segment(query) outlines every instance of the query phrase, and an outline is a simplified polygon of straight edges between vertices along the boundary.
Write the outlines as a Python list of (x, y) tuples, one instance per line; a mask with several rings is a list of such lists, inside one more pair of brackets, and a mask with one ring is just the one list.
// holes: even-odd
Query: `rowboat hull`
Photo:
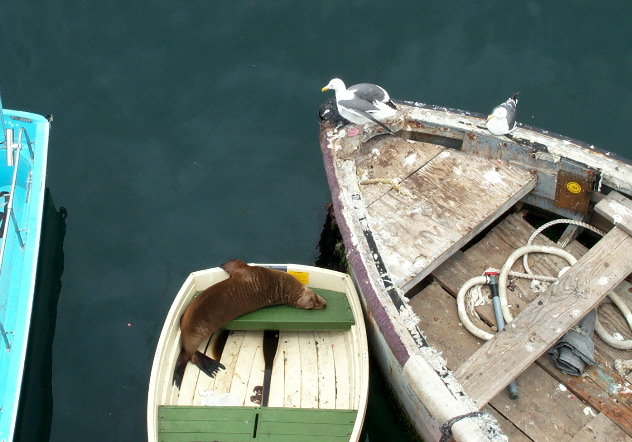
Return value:
[(0, 158), (0, 211), (2, 215), (0, 225), (0, 323), (0, 379), (4, 380), (0, 384), (0, 440), (13, 440), (21, 392), (35, 286), (44, 202), (49, 130), (49, 122), (42, 116), (31, 113), (4, 109), (0, 115), (2, 127)]
[[(464, 269), (457, 266), (476, 251), (485, 259), (499, 254), (498, 244), (488, 244), (487, 254), (478, 251), (485, 239), (506, 226), (524, 227), (516, 214), (526, 206), (531, 212), (598, 223), (607, 231), (613, 229), (613, 223), (596, 214), (596, 202), (619, 193), (626, 201), (632, 194), (632, 165), (627, 161), (583, 143), (522, 125), (509, 136), (495, 137), (486, 130), (483, 116), (419, 103), (398, 103), (398, 116), (387, 123), (397, 136), (386, 135), (378, 126), (365, 127), (358, 136), (347, 136), (346, 128), (322, 121), (320, 141), (337, 222), (346, 248), (348, 262), (361, 295), (372, 348), (403, 408), (424, 440), (439, 440), (447, 431), (441, 427), (448, 423), (456, 440), (505, 440), (509, 428), (519, 428), (510, 437), (537, 440), (539, 436), (516, 421), (529, 417), (508, 417), (520, 403), (504, 401), (504, 390), (491, 399), (476, 393), (477, 368), (485, 358), (475, 351), (485, 343), (464, 330), (457, 315), (456, 295), (464, 273), (471, 272), (470, 277), (481, 275), (487, 263), (469, 259), (476, 268)], [(587, 401), (585, 409), (600, 416), (608, 416), (608, 423), (624, 435), (629, 430), (624, 423)], [(628, 273), (624, 265), (611, 281), (622, 280)], [(548, 434), (565, 430), (553, 420)], [(500, 357), (496, 367), (486, 371), (506, 370)], [(504, 333), (500, 333), (484, 347), (488, 349)], [(555, 416), (554, 410), (544, 410), (542, 416)], [(581, 432), (588, 423), (568, 431)], [(536, 365), (548, 364), (543, 355)], [(513, 240), (519, 235), (505, 228)], [(438, 326), (450, 322), (451, 330)], [(629, 407), (616, 413), (629, 413)]]
[[(203, 343), (199, 350), (221, 361), (227, 368), (213, 378), (206, 376), (194, 365), (188, 364), (180, 390), (172, 385), (172, 377), (180, 345), (179, 319), (191, 299), (202, 290), (228, 277), (227, 273), (218, 268), (191, 273), (175, 298), (164, 325), (157, 347), (150, 380), (147, 412), (149, 440), (194, 440), (198, 437), (216, 438), (220, 440), (250, 440), (254, 437), (270, 440), (296, 440), (301, 437), (319, 440), (358, 440), (366, 408), (368, 381), (368, 346), (360, 302), (350, 277), (342, 273), (301, 265), (272, 266), (288, 271), (327, 300), (327, 309), (319, 311), (305, 311), (286, 306), (269, 307), (238, 318)], [(268, 406), (261, 406), (264, 366), (264, 330), (274, 330), (278, 337), (278, 346), (272, 369)]]

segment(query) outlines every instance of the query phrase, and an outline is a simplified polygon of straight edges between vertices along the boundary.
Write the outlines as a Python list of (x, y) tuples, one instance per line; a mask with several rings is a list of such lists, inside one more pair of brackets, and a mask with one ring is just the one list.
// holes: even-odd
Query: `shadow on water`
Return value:
[(61, 278), (64, 268), (64, 259), (63, 246), (66, 230), (66, 212), (64, 208), (56, 209), (49, 189), (46, 188), (43, 220), (34, 299), (22, 389), (14, 441), (49, 441), (53, 411), (52, 382), (52, 344), (56, 325), (57, 305), (61, 289)]

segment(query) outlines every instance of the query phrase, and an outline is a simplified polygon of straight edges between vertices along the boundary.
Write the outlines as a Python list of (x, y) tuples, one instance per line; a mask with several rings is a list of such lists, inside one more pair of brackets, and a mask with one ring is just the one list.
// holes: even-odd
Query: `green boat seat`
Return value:
[(159, 406), (159, 442), (207, 441), (245, 441), (268, 440), (294, 442), (302, 440), (335, 441), (348, 441), (352, 432), (357, 413), (357, 410), (333, 410), (290, 408), (214, 407), (203, 406)]
[(294, 331), (329, 330), (347, 330), (355, 323), (349, 303), (344, 293), (330, 290), (312, 288), (313, 291), (323, 297), (327, 303), (325, 310), (306, 310), (284, 305), (268, 307), (249, 313), (233, 320), (223, 327), (228, 330), (290, 330)]

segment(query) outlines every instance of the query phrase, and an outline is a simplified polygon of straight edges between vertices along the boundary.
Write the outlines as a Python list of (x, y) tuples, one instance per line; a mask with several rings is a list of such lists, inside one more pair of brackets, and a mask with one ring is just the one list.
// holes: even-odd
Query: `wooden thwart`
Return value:
[(481, 408), (492, 398), (548, 349), (593, 308), (632, 271), (632, 259), (624, 259), (632, 247), (632, 237), (616, 226), (540, 297), (535, 300), (507, 326), (506, 330), (497, 334), (460, 366), (455, 375), (475, 403)]
[(596, 205), (595, 210), (611, 221), (618, 227), (629, 235), (632, 235), (632, 202), (624, 196), (618, 193), (613, 191)]
[(281, 305), (263, 308), (247, 314), (235, 319), (223, 327), (229, 330), (292, 330), (296, 331), (313, 330), (348, 330), (355, 323), (349, 303), (344, 293), (324, 289), (312, 288), (313, 291), (323, 297), (327, 303), (327, 307), (323, 310), (305, 310), (285, 305)]

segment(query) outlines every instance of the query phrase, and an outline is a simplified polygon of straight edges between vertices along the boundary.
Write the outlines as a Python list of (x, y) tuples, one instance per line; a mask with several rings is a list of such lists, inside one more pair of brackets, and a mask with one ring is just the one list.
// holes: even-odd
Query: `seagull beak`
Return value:
[(488, 115), (487, 120), (488, 121), (493, 118), (493, 114), (489, 114), (491, 115)]
[(330, 89), (326, 86), (324, 87), (323, 87), (321, 91), (324, 92), (329, 90)]

